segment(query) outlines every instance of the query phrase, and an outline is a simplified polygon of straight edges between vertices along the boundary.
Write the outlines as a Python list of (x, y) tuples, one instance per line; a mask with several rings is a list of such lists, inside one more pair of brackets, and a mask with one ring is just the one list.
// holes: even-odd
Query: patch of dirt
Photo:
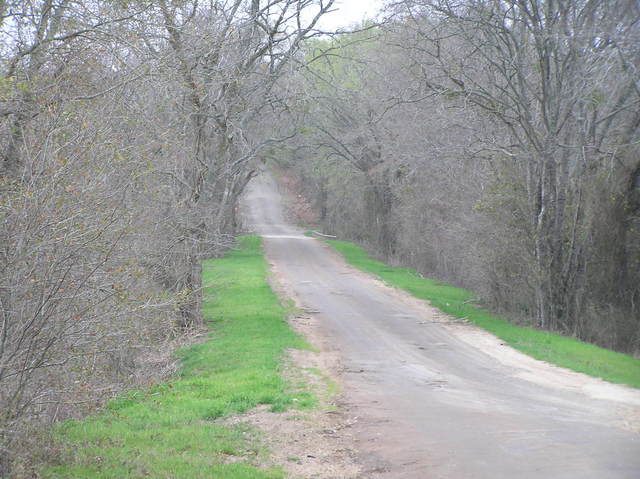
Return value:
[(465, 327), (453, 321), (445, 327), (459, 339), (480, 349), (494, 358), (501, 363), (513, 369), (515, 376), (537, 384), (555, 389), (578, 391), (588, 397), (601, 400), (611, 401), (611, 411), (599, 411), (601, 415), (615, 412), (614, 416), (617, 426), (636, 433), (640, 433), (640, 391), (627, 386), (611, 383), (604, 380), (548, 363), (531, 357), (509, 346), (496, 336), (473, 325)]
[(285, 218), (289, 223), (293, 224), (310, 226), (319, 224), (320, 219), (320, 215), (314, 208), (312, 204), (304, 194), (304, 189), (301, 180), (289, 170), (274, 165), (272, 168), (278, 179), (278, 187), (282, 189), (284, 204), (284, 212)]
[(323, 404), (318, 409), (302, 411), (292, 410), (281, 413), (270, 412), (268, 406), (261, 406), (248, 413), (230, 419), (227, 424), (247, 424), (255, 428), (263, 434), (273, 463), (284, 468), (291, 477), (310, 479), (355, 479), (360, 477), (361, 467), (355, 462), (355, 452), (352, 447), (353, 441), (350, 431), (353, 421), (339, 411), (328, 408)]

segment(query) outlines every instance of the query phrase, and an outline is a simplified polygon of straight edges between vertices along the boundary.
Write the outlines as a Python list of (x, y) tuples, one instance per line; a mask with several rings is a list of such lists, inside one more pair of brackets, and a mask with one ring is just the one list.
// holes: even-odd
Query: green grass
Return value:
[(203, 311), (212, 331), (207, 342), (179, 351), (182, 367), (178, 378), (146, 391), (134, 391), (108, 404), (105, 412), (87, 420), (66, 422), (55, 433), (64, 451), (62, 464), (45, 469), (44, 478), (172, 478), (277, 479), (286, 477), (281, 468), (262, 469), (257, 466), (266, 456), (256, 432), (244, 426), (223, 426), (218, 419), (247, 411), (261, 404), (269, 404), (274, 412), (291, 407), (311, 407), (316, 401), (303, 387), (294, 388), (280, 376), (283, 354), (287, 348), (307, 348), (306, 344), (285, 322), (286, 312), (266, 281), (267, 267), (262, 255), (260, 238), (250, 236), (239, 239), (239, 249), (220, 259), (205, 261), (203, 265), (203, 280), (206, 288)]
[(486, 310), (477, 307), (470, 303), (475, 296), (469, 291), (419, 276), (415, 270), (404, 268), (394, 268), (370, 258), (364, 249), (352, 243), (334, 240), (326, 241), (343, 255), (348, 263), (364, 271), (374, 274), (390, 285), (404, 290), (418, 298), (427, 300), (435, 307), (452, 316), (465, 319), (492, 333), (513, 347), (535, 358), (610, 381), (640, 388), (640, 359), (605, 349), (568, 337), (540, 330), (517, 326), (502, 318)]

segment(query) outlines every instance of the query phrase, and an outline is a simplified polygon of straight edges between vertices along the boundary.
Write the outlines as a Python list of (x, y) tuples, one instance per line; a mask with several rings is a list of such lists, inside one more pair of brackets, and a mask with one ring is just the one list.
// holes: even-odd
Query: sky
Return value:
[(332, 30), (347, 27), (355, 23), (359, 23), (364, 19), (374, 17), (383, 4), (383, 0), (336, 0), (335, 7), (336, 11), (326, 15), (321, 21), (320, 26), (321, 29)]

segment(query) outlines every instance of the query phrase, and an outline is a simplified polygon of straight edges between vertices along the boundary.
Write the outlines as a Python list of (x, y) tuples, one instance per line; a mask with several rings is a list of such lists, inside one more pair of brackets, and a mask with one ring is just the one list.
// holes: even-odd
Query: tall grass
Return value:
[(474, 297), (472, 292), (437, 281), (421, 277), (415, 270), (404, 268), (395, 268), (370, 258), (364, 249), (352, 243), (334, 240), (326, 240), (329, 244), (342, 254), (348, 263), (364, 271), (374, 274), (390, 285), (404, 290), (421, 299), (427, 300), (435, 307), (452, 316), (465, 319), (492, 333), (513, 347), (537, 359), (610, 381), (640, 388), (640, 359), (605, 349), (568, 337), (541, 330), (517, 326), (497, 315), (471, 304)]
[(124, 397), (111, 401), (103, 413), (85, 420), (67, 422), (57, 429), (57, 437), (65, 453), (60, 464), (47, 468), (42, 475), (49, 478), (172, 478), (279, 479), (286, 476), (280, 468), (263, 469), (259, 467), (265, 456), (255, 432), (243, 426), (224, 426), (218, 419), (243, 412), (262, 404), (270, 405), (272, 410), (279, 411), (294, 405), (304, 407), (314, 404), (314, 398), (304, 390), (292, 390), (280, 374), (282, 356), (287, 348), (306, 348), (305, 342), (291, 330), (285, 320), (286, 312), (266, 281), (267, 266), (262, 256), (260, 238), (251, 236), (239, 239), (239, 248), (220, 259), (205, 261), (203, 267), (203, 281), (206, 287), (203, 311), (211, 330), (207, 341), (178, 352), (182, 367), (178, 378), (145, 391), (133, 391)]

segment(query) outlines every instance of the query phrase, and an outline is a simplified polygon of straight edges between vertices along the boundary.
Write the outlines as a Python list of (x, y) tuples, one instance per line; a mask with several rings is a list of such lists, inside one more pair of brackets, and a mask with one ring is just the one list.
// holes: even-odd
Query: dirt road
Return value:
[(280, 194), (272, 178), (265, 174), (252, 181), (245, 202), (251, 226), (264, 237), (268, 258), (282, 281), (319, 323), (323, 333), (340, 356), (345, 406), (357, 420), (355, 426), (356, 447), (367, 471), (364, 477), (401, 479), (426, 478), (595, 478), (640, 478), (640, 392), (557, 368), (518, 353), (473, 326), (451, 321), (429, 306), (350, 268), (322, 242), (308, 238), (283, 220)]

